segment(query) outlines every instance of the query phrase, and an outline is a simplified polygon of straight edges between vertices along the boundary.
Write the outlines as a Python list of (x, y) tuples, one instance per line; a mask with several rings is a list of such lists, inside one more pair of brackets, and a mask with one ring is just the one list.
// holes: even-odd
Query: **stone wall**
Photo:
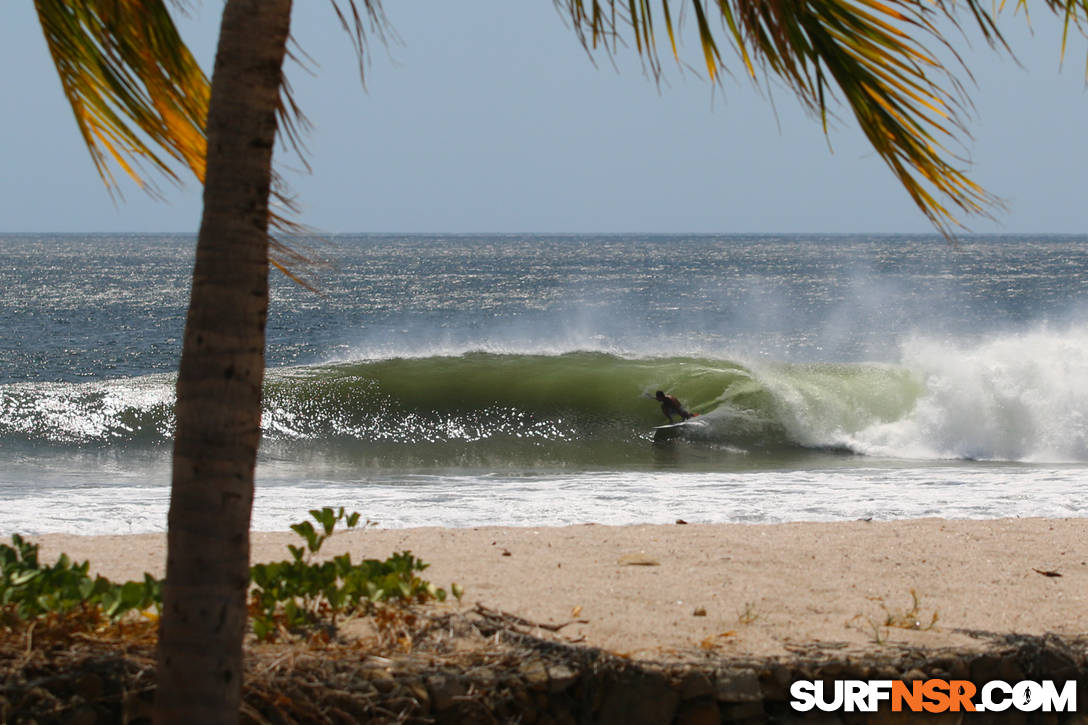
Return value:
[[(713, 652), (691, 654), (686, 661), (636, 662), (601, 651), (527, 636), (524, 632), (499, 631), (470, 647), (414, 648), (409, 652), (377, 654), (373, 646), (357, 642), (264, 646), (248, 652), (242, 723), (519, 723), (543, 725), (582, 723), (629, 725), (710, 725), (714, 723), (840, 723), (955, 722), (1072, 723), (1088, 725), (1088, 640), (1052, 637), (990, 637), (981, 651), (923, 651), (882, 646), (875, 654), (846, 655), (827, 645), (807, 647), (788, 659), (736, 659)], [(0, 723), (149, 723), (154, 692), (153, 648), (88, 642), (47, 650), (0, 650)], [(911, 681), (932, 678), (974, 681), (1077, 680), (1080, 714), (1034, 714), (916, 716), (906, 713), (794, 713), (789, 706), (789, 686), (796, 680), (874, 679)], [(465, 644), (453, 637), (445, 643)]]
[[(875, 679), (953, 679), (974, 681), (1078, 680), (1078, 702), (1088, 714), (1088, 646), (1083, 642), (1050, 637), (1013, 637), (980, 653), (897, 650), (861, 657), (837, 657), (820, 654), (775, 661), (738, 661), (708, 656), (705, 660), (668, 664), (633, 662), (598, 651), (522, 641), (514, 643), (521, 656), (457, 667), (404, 667), (393, 660), (355, 673), (354, 706), (341, 711), (347, 722), (368, 718), (387, 721), (461, 723), (465, 722), (580, 723), (631, 725), (792, 722), (853, 723), (917, 722), (921, 719), (908, 713), (795, 714), (789, 706), (789, 687), (794, 680)], [(968, 722), (1088, 723), (1088, 715), (1011, 714), (991, 720), (982, 715), (970, 715)], [(277, 722), (276, 707), (267, 710), (249, 697), (251, 722)], [(949, 713), (946, 717), (923, 715), (924, 722), (959, 721), (960, 713)], [(352, 688), (344, 681), (342, 692)]]

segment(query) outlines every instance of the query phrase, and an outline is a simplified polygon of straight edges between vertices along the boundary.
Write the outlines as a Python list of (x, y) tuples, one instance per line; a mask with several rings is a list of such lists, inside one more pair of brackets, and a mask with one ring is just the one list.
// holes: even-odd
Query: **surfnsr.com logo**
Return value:
[(790, 688), (792, 710), (806, 712), (816, 709), (827, 712), (876, 712), (887, 702), (892, 712), (906, 711), (932, 713), (955, 712), (1002, 712), (1011, 710), (1025, 712), (1077, 712), (1077, 683), (1073, 680), (1057, 682), (1051, 680), (1010, 682), (996, 680), (987, 682), (978, 687), (970, 681), (932, 679), (907, 682), (895, 680), (877, 680), (795, 681)]

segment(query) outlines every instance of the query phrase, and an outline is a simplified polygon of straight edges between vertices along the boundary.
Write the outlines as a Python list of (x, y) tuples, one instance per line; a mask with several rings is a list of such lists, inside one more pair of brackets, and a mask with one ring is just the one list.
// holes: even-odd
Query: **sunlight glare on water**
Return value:
[[(275, 276), (268, 327), (264, 423), (254, 527), (280, 530), (316, 505), (345, 505), (387, 526), (515, 524), (824, 520), (915, 517), (1084, 516), (1086, 503), (1078, 485), (1088, 466), (1088, 238), (1070, 236), (970, 236), (954, 247), (933, 236), (362, 235), (321, 238), (312, 245), (336, 264), (318, 271), (319, 296)], [(193, 239), (181, 236), (127, 235), (0, 235), (0, 531), (162, 531), (168, 497), (174, 380), (187, 301)], [(676, 395), (706, 423), (699, 429), (661, 436), (652, 427), (665, 421), (652, 393), (660, 388)]]

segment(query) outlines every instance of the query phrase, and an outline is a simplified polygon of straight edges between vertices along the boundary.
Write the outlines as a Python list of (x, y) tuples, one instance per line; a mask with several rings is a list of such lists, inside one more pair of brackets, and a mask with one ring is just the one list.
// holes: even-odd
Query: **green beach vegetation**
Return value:
[[(178, 35), (164, 0), (34, 0), (45, 37), (78, 126), (100, 174), (111, 187), (117, 184), (108, 160), (153, 193), (140, 164), (173, 180), (175, 164), (185, 166), (204, 184), (204, 204), (177, 385), (175, 448), (168, 530), (168, 561), (159, 649), (157, 717), (160, 722), (235, 722), (240, 699), (249, 566), (249, 531), (261, 411), (270, 265), (298, 278), (289, 268), (301, 257), (271, 238), (269, 227), (290, 230), (290, 222), (269, 210), (279, 184), (272, 168), (273, 147), (281, 137), (298, 148), (300, 116), (282, 72), (291, 20), (292, 0), (227, 0), (222, 17), (215, 69), (210, 83)], [(964, 164), (949, 147), (967, 133), (961, 116), (968, 105), (953, 40), (941, 29), (974, 27), (990, 45), (1009, 51), (994, 19), (1005, 3), (853, 0), (799, 3), (741, 1), (553, 0), (556, 7), (590, 54), (632, 47), (655, 78), (663, 74), (659, 37), (679, 65), (684, 32), (692, 34), (705, 73), (712, 83), (731, 73), (761, 84), (780, 83), (792, 91), (826, 129), (830, 105), (840, 101), (913, 202), (945, 234), (957, 226), (961, 215), (987, 214), (996, 200), (961, 170)], [(389, 28), (379, 0), (332, 0), (338, 18), (355, 45), (362, 69), (371, 40), (382, 42)], [(1086, 0), (1046, 0), (1045, 8), (1064, 17), (1066, 29), (1083, 30), (1088, 13)]]
[[(418, 576), (428, 565), (405, 550), (383, 560), (367, 559), (354, 563), (349, 552), (321, 561), (316, 557), (339, 523), (345, 531), (357, 527), (360, 515), (326, 507), (309, 511), (317, 527), (307, 519), (290, 527), (302, 540), (301, 546), (289, 545), (290, 560), (256, 564), (250, 568), (249, 619), (254, 637), (263, 641), (334, 631), (339, 619), (356, 614), (371, 614), (380, 606), (398, 606), (446, 600), (447, 592)], [(14, 630), (46, 618), (55, 630), (77, 632), (97, 629), (109, 625), (122, 626), (129, 615), (140, 615), (154, 623), (161, 614), (163, 581), (145, 573), (142, 581), (114, 582), (100, 575), (90, 576), (90, 562), (75, 563), (63, 552), (53, 565), (40, 563), (39, 546), (16, 534), (11, 545), (0, 544), (0, 625)], [(459, 598), (460, 588), (454, 584), (453, 591)]]
[(0, 544), (0, 623), (9, 628), (42, 617), (67, 618), (81, 626), (94, 625), (104, 621), (117, 623), (131, 612), (161, 612), (161, 581), (146, 573), (143, 582), (129, 581), (119, 585), (100, 575), (90, 577), (90, 562), (74, 563), (67, 554), (61, 554), (52, 566), (40, 563), (38, 546), (15, 533), (11, 545)]

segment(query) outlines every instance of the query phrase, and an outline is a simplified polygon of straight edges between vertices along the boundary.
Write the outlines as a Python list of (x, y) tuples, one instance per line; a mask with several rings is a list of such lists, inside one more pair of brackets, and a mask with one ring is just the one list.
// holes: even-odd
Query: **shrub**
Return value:
[(347, 514), (342, 507), (337, 511), (327, 507), (309, 512), (320, 528), (307, 521), (292, 525), (291, 529), (304, 540), (305, 547), (288, 545), (292, 560), (254, 565), (251, 570), (252, 585), (249, 611), (255, 635), (261, 639), (272, 639), (280, 632), (291, 632), (322, 625), (335, 626), (338, 616), (359, 611), (370, 612), (376, 603), (389, 602), (401, 604), (420, 603), (432, 600), (445, 601), (446, 592), (417, 576), (429, 566), (406, 551), (394, 554), (386, 560), (368, 559), (354, 564), (348, 552), (321, 563), (312, 561), (325, 540), (332, 535), (337, 524), (342, 522), (347, 529), (355, 528), (359, 521), (359, 513)]
[[(288, 545), (291, 560), (251, 566), (249, 612), (255, 636), (266, 641), (284, 633), (297, 633), (310, 628), (335, 627), (339, 616), (361, 611), (370, 613), (378, 603), (407, 604), (446, 599), (446, 591), (417, 576), (429, 566), (405, 550), (383, 560), (367, 559), (355, 564), (347, 553), (319, 563), (313, 560), (339, 523), (349, 530), (359, 525), (359, 514), (326, 508), (309, 511), (317, 526), (307, 520), (290, 526), (303, 540), (303, 546)], [(76, 565), (63, 552), (53, 566), (42, 566), (38, 556), (39, 547), (15, 534), (11, 546), (0, 544), (0, 621), (9, 626), (50, 615), (65, 615), (80, 611), (84, 623), (93, 624), (103, 617), (115, 623), (131, 612), (162, 611), (162, 581), (145, 573), (143, 580), (117, 584), (102, 576), (90, 577), (88, 560)], [(461, 588), (455, 584), (452, 591), (460, 598)]]
[(7, 622), (32, 619), (48, 614), (67, 614), (81, 608), (97, 609), (111, 621), (116, 622), (130, 612), (147, 610), (154, 607), (157, 612), (161, 610), (161, 581), (146, 573), (142, 582), (133, 581), (117, 584), (102, 576), (90, 577), (88, 560), (75, 565), (66, 554), (61, 554), (54, 566), (46, 566), (39, 563), (38, 546), (26, 541), (17, 534), (12, 536), (12, 546), (0, 544), (0, 606)]

